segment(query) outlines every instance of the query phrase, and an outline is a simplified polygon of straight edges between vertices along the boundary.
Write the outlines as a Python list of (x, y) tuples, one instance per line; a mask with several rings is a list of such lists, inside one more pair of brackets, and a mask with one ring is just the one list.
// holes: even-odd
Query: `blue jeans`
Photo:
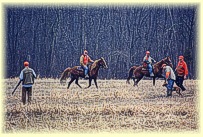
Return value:
[(168, 83), (166, 87), (167, 87), (167, 90), (172, 90), (173, 89), (174, 81), (175, 80), (169, 79), (167, 81)]
[(152, 66), (150, 63), (148, 65), (149, 73), (152, 74), (153, 73)]
[(82, 67), (84, 70), (86, 76), (88, 73), (88, 67), (86, 66), (82, 66)]

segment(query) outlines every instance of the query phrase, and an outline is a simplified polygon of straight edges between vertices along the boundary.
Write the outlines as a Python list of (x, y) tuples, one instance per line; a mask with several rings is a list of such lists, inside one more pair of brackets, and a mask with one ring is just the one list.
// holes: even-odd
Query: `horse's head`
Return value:
[(103, 68), (107, 69), (108, 68), (106, 62), (102, 56), (101, 58), (98, 63), (99, 63), (99, 67), (100, 66)]
[(170, 57), (169, 56), (163, 59), (163, 61), (164, 63), (172, 68), (173, 67)]

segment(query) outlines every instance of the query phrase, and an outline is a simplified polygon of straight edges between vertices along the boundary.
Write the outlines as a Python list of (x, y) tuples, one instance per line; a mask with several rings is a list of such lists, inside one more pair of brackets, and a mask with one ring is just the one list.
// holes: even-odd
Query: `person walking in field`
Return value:
[(25, 67), (21, 72), (19, 77), (22, 82), (22, 101), (25, 106), (26, 100), (26, 95), (27, 93), (28, 101), (29, 102), (30, 102), (32, 97), (32, 86), (34, 83), (34, 78), (36, 78), (36, 75), (34, 70), (30, 68), (29, 67), (29, 62), (25, 61), (27, 62), (24, 62), (24, 67)]
[(91, 60), (91, 59), (88, 55), (88, 51), (86, 50), (83, 51), (85, 52), (81, 55), (80, 60), (80, 64), (81, 66), (84, 70), (85, 78), (89, 78), (88, 75), (88, 66), (87, 66), (89, 62), (93, 62), (92, 63), (95, 61)]
[(150, 76), (153, 77), (154, 75), (152, 66), (152, 62), (153, 63), (157, 62), (150, 56), (150, 52), (148, 51), (146, 51), (146, 55), (143, 59), (143, 62), (147, 64), (147, 68), (149, 69)]
[(188, 68), (186, 62), (184, 61), (184, 57), (183, 56), (179, 56), (179, 61), (177, 66), (175, 70), (176, 70), (176, 82), (175, 80), (176, 85), (182, 89), (182, 91), (185, 91), (186, 89), (183, 85), (184, 78), (185, 80), (188, 74)]
[(163, 64), (162, 67), (163, 76), (166, 78), (167, 82), (166, 81), (167, 86), (166, 84), (167, 92), (167, 97), (170, 96), (172, 96), (173, 86), (176, 79), (175, 73), (174, 73), (173, 69), (169, 66), (168, 66), (165, 64)]

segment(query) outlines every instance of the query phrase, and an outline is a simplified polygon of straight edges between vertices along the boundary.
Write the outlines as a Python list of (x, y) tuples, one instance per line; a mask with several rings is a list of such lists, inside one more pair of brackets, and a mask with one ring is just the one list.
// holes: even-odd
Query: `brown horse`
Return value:
[[(77, 69), (82, 67), (81, 66), (77, 66), (70, 68), (71, 67), (66, 68), (63, 72), (60, 79), (60, 83), (62, 83), (62, 81), (67, 79), (69, 76), (70, 74), (71, 78), (71, 79), (69, 83), (68, 82), (68, 87), (66, 88), (69, 88), (71, 84), (74, 80), (76, 80), (75, 83), (81, 88), (83, 88), (79, 85), (78, 81), (79, 77), (85, 78), (85, 75), (83, 69)], [(88, 89), (91, 85), (92, 78), (93, 80), (94, 78), (94, 80), (96, 87), (97, 88), (98, 88), (96, 79), (97, 81), (98, 72), (100, 67), (104, 68), (108, 68), (106, 63), (103, 57), (99, 58), (101, 59), (95, 60), (95, 61), (89, 68), (88, 74), (89, 76), (89, 86), (87, 87)]]
[[(134, 66), (130, 68), (128, 77), (126, 83), (130, 84), (129, 80), (132, 78), (134, 82), (134, 87), (136, 84), (136, 87), (138, 83), (144, 76), (149, 77), (150, 77), (149, 70), (142, 66)], [(166, 64), (172, 67), (172, 63), (171, 62), (170, 57), (167, 57), (158, 62), (153, 65), (153, 74), (154, 72), (153, 80), (153, 85), (155, 85), (155, 79), (156, 77), (161, 78), (165, 78), (162, 75), (162, 68), (161, 70), (162, 64)], [(133, 76), (134, 73), (134, 78)], [(134, 80), (137, 79), (136, 81)], [(166, 82), (166, 79), (165, 80)]]

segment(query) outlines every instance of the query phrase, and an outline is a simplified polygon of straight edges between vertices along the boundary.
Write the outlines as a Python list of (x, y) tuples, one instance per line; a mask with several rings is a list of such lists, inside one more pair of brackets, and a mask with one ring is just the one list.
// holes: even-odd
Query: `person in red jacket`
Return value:
[(184, 61), (184, 57), (183, 56), (179, 56), (179, 61), (177, 66), (175, 70), (176, 70), (176, 82), (175, 80), (176, 85), (182, 89), (182, 91), (185, 91), (186, 90), (184, 86), (183, 87), (183, 83), (184, 79), (186, 79), (188, 75), (188, 68), (186, 62)]
[(85, 52), (81, 55), (80, 59), (80, 63), (82, 67), (84, 70), (85, 74), (85, 78), (89, 78), (88, 75), (88, 66), (87, 66), (89, 62), (93, 62), (92, 63), (95, 61), (91, 60), (91, 59), (88, 55), (88, 51), (86, 50), (83, 51)]

